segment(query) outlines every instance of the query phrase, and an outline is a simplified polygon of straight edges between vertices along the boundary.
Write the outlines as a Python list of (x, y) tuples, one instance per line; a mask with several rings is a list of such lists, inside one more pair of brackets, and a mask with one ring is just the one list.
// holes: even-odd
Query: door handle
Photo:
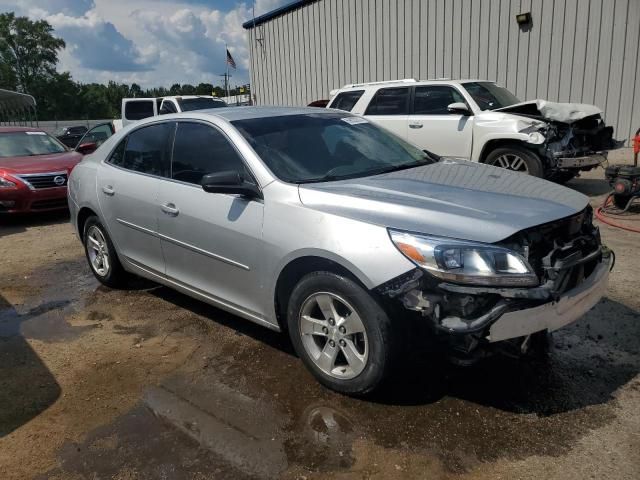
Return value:
[(172, 216), (177, 216), (179, 213), (179, 209), (172, 203), (167, 203), (162, 205), (161, 206), (161, 210), (166, 214)]
[(415, 129), (419, 129), (423, 127), (423, 124), (421, 123), (410, 123), (409, 126), (410, 128)]
[(102, 189), (103, 193), (109, 196), (113, 196), (115, 193), (115, 191), (111, 185), (105, 185), (107, 186), (103, 186)]

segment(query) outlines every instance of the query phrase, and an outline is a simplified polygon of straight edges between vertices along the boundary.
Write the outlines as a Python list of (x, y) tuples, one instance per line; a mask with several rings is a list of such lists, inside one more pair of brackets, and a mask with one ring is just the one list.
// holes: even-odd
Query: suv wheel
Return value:
[(122, 286), (126, 283), (127, 275), (120, 263), (110, 238), (104, 227), (96, 216), (90, 216), (85, 223), (83, 237), (86, 256), (94, 276), (103, 284), (112, 288), (117, 288)]
[(543, 177), (544, 171), (542, 163), (539, 157), (535, 153), (516, 145), (503, 147), (499, 147), (490, 152), (486, 159), (485, 163), (491, 165), (527, 174), (538, 177)]
[(387, 373), (392, 362), (394, 347), (390, 321), (386, 313), (368, 292), (352, 280), (329, 272), (317, 272), (305, 276), (293, 290), (288, 307), (288, 329), (295, 350), (307, 367), (322, 384), (341, 393), (357, 395), (371, 392), (381, 384)]

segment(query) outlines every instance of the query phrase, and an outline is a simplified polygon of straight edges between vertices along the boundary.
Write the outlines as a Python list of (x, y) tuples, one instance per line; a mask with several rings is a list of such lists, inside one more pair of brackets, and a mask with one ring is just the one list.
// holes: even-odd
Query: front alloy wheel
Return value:
[(496, 148), (489, 153), (484, 163), (509, 170), (534, 176), (542, 178), (544, 175), (544, 168), (541, 159), (535, 152), (516, 144)]
[(332, 272), (318, 271), (304, 276), (292, 291), (288, 304), (287, 317), (289, 335), (297, 354), (320, 383), (338, 392), (353, 395), (361, 395), (371, 392), (381, 385), (389, 372), (393, 363), (397, 346), (398, 324), (392, 328), (390, 319), (373, 294), (353, 279)]
[(520, 156), (516, 153), (505, 153), (496, 158), (493, 165), (510, 170), (524, 173), (528, 174), (529, 170), (525, 160)]
[(348, 302), (333, 293), (323, 292), (311, 295), (303, 304), (299, 320), (302, 343), (307, 353), (318, 368), (328, 375), (341, 379), (347, 379), (354, 378), (362, 372), (366, 364), (368, 355), (368, 342), (364, 324), (355, 310)]

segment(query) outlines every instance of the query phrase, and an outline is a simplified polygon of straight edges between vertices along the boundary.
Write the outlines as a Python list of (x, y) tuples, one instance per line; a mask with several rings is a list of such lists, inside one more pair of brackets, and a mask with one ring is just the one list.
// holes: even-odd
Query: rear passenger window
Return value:
[(170, 168), (169, 143), (174, 123), (162, 123), (141, 128), (131, 133), (127, 138), (126, 143), (122, 142), (115, 150), (110, 158), (109, 162), (119, 167), (138, 172), (157, 176), (168, 177)]
[(402, 115), (408, 113), (408, 109), (409, 89), (405, 87), (399, 88), (382, 88), (377, 91), (371, 101), (364, 115)]
[(359, 90), (353, 91), (343, 92), (337, 95), (333, 101), (330, 108), (338, 109), (350, 112), (363, 94), (365, 90)]
[(247, 174), (244, 164), (238, 153), (225, 136), (216, 128), (204, 124), (187, 122), (179, 122), (174, 143), (173, 158), (171, 169), (171, 178), (185, 182), (199, 185), (203, 176), (207, 174), (228, 171), (232, 171)]
[(446, 115), (453, 114), (460, 115), (448, 111), (448, 105), (458, 102), (465, 103), (464, 97), (453, 87), (437, 85), (438, 86), (421, 86), (415, 88), (414, 105), (414, 114), (433, 115)]

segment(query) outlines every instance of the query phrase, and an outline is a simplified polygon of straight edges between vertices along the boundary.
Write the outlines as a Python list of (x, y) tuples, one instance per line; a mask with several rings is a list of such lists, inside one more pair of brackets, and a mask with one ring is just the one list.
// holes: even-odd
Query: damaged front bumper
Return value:
[(563, 156), (556, 157), (556, 167), (560, 169), (594, 167), (606, 162), (607, 158), (606, 152), (574, 157), (561, 157)]
[(412, 316), (418, 325), (428, 329), (436, 340), (447, 349), (449, 354), (458, 361), (472, 361), (496, 350), (509, 350), (503, 346), (520, 344), (522, 351), (530, 336), (539, 332), (554, 331), (577, 320), (594, 306), (603, 296), (607, 288), (609, 273), (615, 258), (613, 252), (598, 243), (596, 248), (588, 252), (579, 252), (575, 247), (582, 242), (583, 236), (563, 246), (558, 246), (545, 257), (545, 272), (542, 285), (529, 288), (505, 288), (463, 285), (444, 282), (421, 270), (417, 269), (383, 286), (378, 292), (398, 303), (404, 311), (414, 312)]
[(609, 273), (613, 259), (609, 257), (599, 264), (589, 277), (585, 279), (583, 283), (565, 293), (556, 301), (552, 301), (535, 307), (512, 311), (507, 311), (490, 325), (487, 340), (492, 343), (513, 338), (527, 336), (544, 330), (553, 331), (572, 323), (580, 318), (599, 302), (607, 290)]

